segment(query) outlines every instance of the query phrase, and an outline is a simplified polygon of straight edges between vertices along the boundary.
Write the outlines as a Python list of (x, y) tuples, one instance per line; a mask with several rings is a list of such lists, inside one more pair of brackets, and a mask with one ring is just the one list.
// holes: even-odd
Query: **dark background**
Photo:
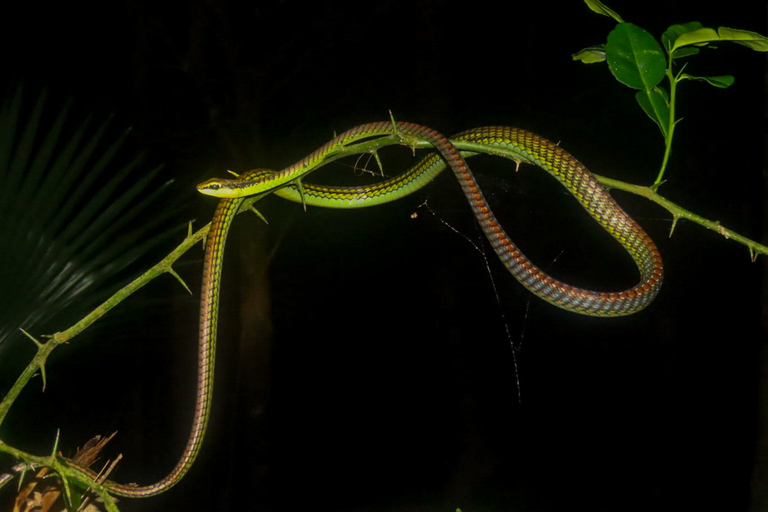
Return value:
[[(458, 187), (447, 174), (414, 197), (366, 211), (326, 211), (268, 198), (259, 206), (270, 226), (251, 216), (237, 220), (227, 253), (214, 416), (200, 460), (181, 484), (155, 499), (121, 501), (123, 511), (156, 510), (520, 510), (524, 511), (747, 510), (762, 510), (766, 483), (758, 476), (750, 489), (759, 432), (759, 354), (765, 337), (761, 322), (762, 262), (752, 263), (746, 248), (684, 221), (669, 238), (671, 215), (653, 204), (617, 191), (615, 196), (655, 239), (667, 264), (664, 289), (648, 310), (626, 318), (598, 319), (569, 314), (527, 294), (489, 254), (496, 297), (482, 256), (474, 247), (480, 236)], [(115, 1), (13, 6), (2, 19), (7, 81), (50, 90), (96, 112), (113, 112), (133, 129), (134, 144), (166, 164), (164, 176), (177, 180), (168, 200), (180, 209), (177, 223), (209, 221), (215, 201), (195, 194), (193, 184), (231, 169), (286, 166), (353, 125), (395, 117), (451, 134), (470, 127), (497, 124), (523, 127), (560, 143), (596, 173), (647, 185), (655, 177), (663, 150), (659, 131), (634, 103), (633, 92), (613, 80), (605, 66), (575, 63), (570, 54), (604, 40), (613, 23), (580, 3), (402, 1), (362, 2)], [(47, 453), (61, 428), (60, 449), (69, 454), (93, 435), (120, 431), (107, 452), (125, 455), (114, 479), (150, 484), (172, 467), (187, 434), (194, 382), (197, 299), (163, 276), (70, 345), (48, 369), (48, 390), (31, 384), (1, 430), (4, 441), (36, 453)], [(763, 56), (742, 47), (726, 45), (691, 61), (693, 74), (735, 74), (737, 83), (727, 91), (688, 81), (680, 89), (678, 137), (663, 194), (695, 212), (759, 240), (763, 215)], [(479, 159), (473, 168), (511, 237), (540, 265), (574, 284), (611, 289), (632, 285), (635, 275), (629, 259), (549, 177), (529, 167), (514, 174), (506, 162)], [(766, 32), (764, 3), (611, 2), (620, 15), (658, 35), (670, 24), (693, 21)], [(176, 267), (197, 293), (203, 253), (197, 248)], [(335, 164), (328, 179), (354, 184), (361, 162)], [(407, 151), (393, 149), (389, 173), (397, 172)]]

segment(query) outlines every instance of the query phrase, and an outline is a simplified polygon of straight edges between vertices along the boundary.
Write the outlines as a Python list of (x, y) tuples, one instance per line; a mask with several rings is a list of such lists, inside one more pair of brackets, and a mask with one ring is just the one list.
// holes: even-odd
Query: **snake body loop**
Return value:
[[(333, 140), (305, 159), (277, 173), (264, 172), (255, 179), (220, 180), (213, 179), (199, 185), (198, 189), (203, 193), (220, 197), (235, 197), (258, 193), (273, 192), (293, 200), (326, 207), (349, 208), (383, 203), (408, 195), (434, 178), (446, 165), (452, 169), (469, 203), (475, 217), (497, 255), (515, 278), (535, 295), (557, 306), (577, 313), (595, 316), (616, 316), (632, 314), (646, 307), (655, 297), (661, 285), (663, 272), (661, 258), (655, 244), (639, 225), (619, 206), (591, 173), (575, 158), (559, 146), (531, 132), (507, 127), (483, 127), (459, 133), (454, 139), (475, 142), (485, 146), (515, 148), (520, 159), (541, 167), (563, 184), (597, 222), (611, 234), (631, 255), (640, 271), (640, 280), (636, 286), (620, 292), (598, 292), (575, 287), (549, 276), (526, 258), (500, 225), (484, 197), (466, 161), (450, 140), (432, 129), (400, 121), (395, 127), (403, 134), (423, 138), (437, 150), (436, 154), (428, 157), (404, 174), (370, 187), (312, 187), (305, 184), (292, 189), (289, 185), (317, 169), (326, 156), (324, 148), (334, 148), (343, 145)], [(346, 132), (357, 142), (362, 138), (392, 133), (391, 123), (371, 123)]]
[[(557, 145), (530, 132), (507, 127), (486, 127), (462, 132), (453, 139), (514, 149), (521, 160), (538, 165), (559, 180), (591, 215), (629, 252), (641, 272), (638, 284), (626, 290), (612, 293), (592, 291), (571, 286), (548, 275), (526, 258), (508, 236), (492, 212), (463, 156), (448, 138), (429, 128), (409, 123), (380, 122), (358, 126), (336, 137), (302, 160), (278, 172), (254, 169), (234, 180), (211, 179), (197, 186), (200, 192), (222, 198), (217, 206), (206, 241), (199, 323), (197, 394), (193, 423), (185, 449), (173, 470), (159, 482), (146, 486), (126, 485), (109, 481), (102, 484), (111, 494), (128, 497), (145, 497), (158, 494), (177, 484), (190, 468), (199, 453), (210, 414), (218, 313), (219, 287), (225, 242), (233, 219), (246, 196), (273, 192), (289, 199), (311, 205), (336, 208), (353, 208), (375, 205), (401, 198), (424, 186), (446, 167), (450, 167), (461, 187), (479, 224), (494, 250), (511, 274), (531, 292), (556, 306), (578, 313), (597, 316), (616, 316), (632, 314), (647, 306), (657, 294), (662, 282), (662, 265), (660, 255), (653, 242), (640, 226), (626, 214), (581, 163)], [(340, 149), (372, 137), (388, 136), (395, 133), (428, 141), (437, 151), (403, 174), (371, 186), (357, 187), (334, 187), (300, 184), (300, 180), (332, 159)], [(95, 479), (95, 473), (70, 462), (74, 466)]]

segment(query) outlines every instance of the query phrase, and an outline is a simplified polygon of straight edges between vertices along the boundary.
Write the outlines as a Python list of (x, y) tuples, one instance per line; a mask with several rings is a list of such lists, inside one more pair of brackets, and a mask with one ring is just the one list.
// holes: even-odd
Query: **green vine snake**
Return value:
[[(514, 148), (522, 160), (534, 164), (551, 174), (570, 191), (583, 208), (626, 249), (637, 265), (640, 275), (638, 284), (627, 290), (612, 293), (592, 291), (570, 286), (545, 273), (526, 258), (500, 226), (478, 186), (465, 158), (448, 138), (427, 127), (403, 122), (380, 122), (361, 125), (339, 135), (300, 161), (280, 171), (252, 170), (233, 180), (211, 179), (197, 186), (201, 193), (221, 198), (214, 214), (206, 240), (199, 324), (197, 395), (193, 423), (185, 449), (175, 467), (165, 478), (151, 485), (120, 484), (109, 481), (103, 484), (110, 494), (128, 497), (145, 497), (159, 494), (179, 482), (190, 468), (199, 453), (209, 418), (212, 395), (220, 278), (226, 237), (233, 219), (247, 196), (272, 193), (306, 205), (336, 208), (352, 208), (372, 206), (401, 198), (424, 186), (445, 168), (450, 167), (457, 179), (481, 228), (495, 252), (512, 275), (528, 290), (553, 305), (581, 314), (599, 316), (616, 316), (632, 314), (646, 307), (656, 296), (661, 286), (663, 272), (660, 254), (650, 237), (616, 202), (580, 162), (556, 144), (528, 131), (505, 127), (485, 127), (459, 133), (452, 140), (471, 141), (485, 146)], [(348, 149), (361, 141), (394, 134), (426, 141), (437, 151), (404, 173), (374, 185), (361, 187), (338, 187), (303, 184), (300, 180), (334, 158), (343, 149)], [(96, 475), (91, 470), (69, 463), (95, 479)]]

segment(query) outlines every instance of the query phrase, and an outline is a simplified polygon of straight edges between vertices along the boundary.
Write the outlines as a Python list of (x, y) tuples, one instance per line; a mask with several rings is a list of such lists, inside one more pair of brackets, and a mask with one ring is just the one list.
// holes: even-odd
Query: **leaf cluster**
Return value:
[(747, 47), (755, 51), (768, 52), (768, 37), (751, 31), (722, 27), (715, 29), (704, 27), (699, 21), (672, 25), (662, 35), (660, 41), (641, 27), (625, 21), (614, 11), (597, 0), (584, 0), (588, 7), (595, 12), (614, 19), (618, 25), (608, 34), (606, 43), (585, 48), (573, 55), (573, 59), (588, 64), (606, 62), (611, 73), (619, 82), (636, 90), (635, 99), (644, 112), (657, 124), (665, 140), (666, 150), (661, 169), (654, 184), (655, 188), (661, 183), (669, 155), (675, 126), (680, 121), (675, 115), (676, 88), (679, 82), (686, 80), (700, 81), (719, 88), (727, 88), (735, 82), (732, 75), (704, 76), (693, 75), (685, 72), (686, 65), (684, 59), (698, 55), (703, 47), (716, 48), (719, 42), (733, 42)]

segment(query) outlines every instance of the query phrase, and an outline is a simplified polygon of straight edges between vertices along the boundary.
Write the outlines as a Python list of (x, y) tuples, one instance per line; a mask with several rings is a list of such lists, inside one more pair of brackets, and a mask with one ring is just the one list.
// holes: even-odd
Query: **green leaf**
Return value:
[(699, 48), (693, 47), (683, 47), (685, 48), (680, 48), (673, 52), (672, 57), (673, 59), (677, 59), (686, 57), (698, 54), (700, 52)]
[(758, 33), (744, 30), (727, 28), (728, 27), (718, 27), (718, 33), (721, 39), (734, 42), (746, 46), (755, 51), (765, 52), (768, 51), (768, 38)]
[(668, 95), (664, 89), (658, 87), (650, 90), (641, 90), (636, 93), (636, 100), (649, 117), (658, 125), (665, 138), (669, 132), (669, 126), (670, 110), (668, 102)]
[(715, 87), (720, 88), (727, 88), (734, 84), (734, 77), (730, 75), (712, 76), (696, 76), (685, 73), (680, 76), (680, 79), (688, 79), (695, 80), (704, 81)]
[(755, 51), (768, 52), (768, 38), (760, 34), (749, 31), (724, 27), (719, 27), (717, 31), (710, 28), (703, 28), (682, 34), (675, 40), (672, 49), (673, 51), (681, 47), (691, 45), (704, 46), (712, 42), (723, 41), (729, 41), (746, 46)]
[(595, 46), (587, 47), (572, 55), (573, 60), (582, 62), (586, 64), (597, 63), (605, 61), (605, 45), (597, 45)]
[(596, 13), (610, 17), (620, 23), (623, 22), (622, 18), (614, 11), (603, 4), (598, 0), (585, 0), (585, 2), (590, 9)]
[(643, 90), (650, 90), (659, 84), (664, 78), (666, 71), (666, 60), (662, 49), (658, 42), (645, 30), (630, 23), (620, 23), (608, 36), (606, 47), (606, 56), (611, 73), (622, 83), (632, 88)]
[[(702, 24), (699, 22), (691, 22), (684, 24), (678, 24), (670, 26), (664, 33), (661, 38), (663, 46), (671, 56), (673, 52), (674, 43), (681, 35), (688, 33), (693, 32), (702, 28)], [(678, 58), (684, 56), (676, 54), (672, 58)]]
[(675, 39), (672, 49), (673, 51), (678, 48), (684, 46), (689, 45), (704, 46), (708, 44), (712, 41), (716, 41), (721, 40), (715, 30), (710, 28), (699, 28), (699, 29), (684, 33)]

